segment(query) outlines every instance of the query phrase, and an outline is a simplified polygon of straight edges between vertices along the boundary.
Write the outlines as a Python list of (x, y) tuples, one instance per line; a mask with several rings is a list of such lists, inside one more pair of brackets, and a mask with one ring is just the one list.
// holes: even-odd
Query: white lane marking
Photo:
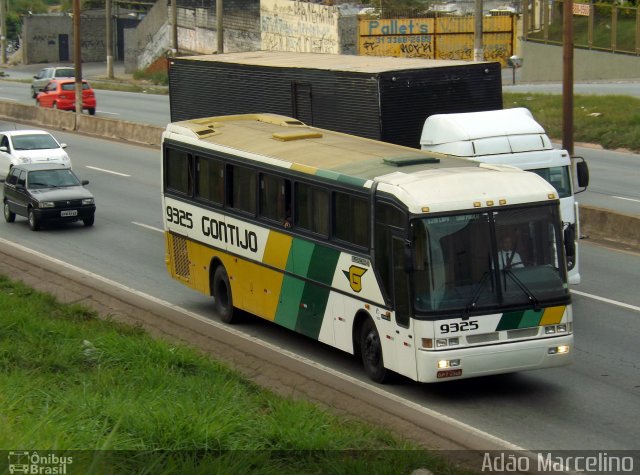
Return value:
[(613, 196), (610, 197), (618, 199), (631, 201), (638, 202), (640, 203), (640, 201), (639, 199), (635, 199), (623, 197), (615, 196), (611, 195)]
[(122, 115), (119, 113), (110, 112), (99, 110), (95, 111), (98, 112), (102, 114), (113, 115)]
[(270, 343), (260, 340), (256, 337), (246, 334), (229, 326), (150, 295), (120, 283), (44, 254), (0, 237), (0, 243), (13, 247), (73, 271), (90, 277), (109, 285), (133, 294), (195, 319), (203, 323), (231, 333), (240, 338), (283, 354), (291, 358), (322, 370), (338, 378), (342, 379), (416, 410), (428, 416), (455, 427), (465, 433), (474, 435), (499, 446), (503, 447), (503, 450), (513, 450), (524, 451), (524, 448), (506, 441), (481, 430), (431, 409), (427, 408), (363, 381), (357, 379)]
[(13, 98), (9, 98), (1, 96), (0, 95), (0, 99), (8, 101), (18, 102), (18, 100)]
[(103, 172), (126, 177), (130, 177), (130, 175), (113, 171), (96, 167), (90, 166), (86, 166), (86, 168), (92, 169), (97, 171), (101, 171)]
[(614, 305), (625, 308), (640, 312), (640, 307), (606, 298), (575, 290), (571, 289), (571, 293), (572, 293), (596, 300), (597, 300)]
[(162, 233), (164, 233), (164, 230), (145, 224), (137, 222), (132, 222), (132, 224), (145, 228)]

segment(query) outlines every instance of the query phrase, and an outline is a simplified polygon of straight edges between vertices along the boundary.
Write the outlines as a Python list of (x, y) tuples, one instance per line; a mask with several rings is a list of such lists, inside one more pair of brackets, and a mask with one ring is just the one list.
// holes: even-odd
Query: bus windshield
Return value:
[(411, 229), (414, 253), (414, 269), (412, 277), (415, 310), (418, 314), (438, 312), (488, 310), (504, 307), (530, 305), (536, 308), (545, 303), (565, 301), (569, 294), (560, 235), (559, 207), (544, 205), (535, 207), (491, 211), (416, 219), (411, 222)]

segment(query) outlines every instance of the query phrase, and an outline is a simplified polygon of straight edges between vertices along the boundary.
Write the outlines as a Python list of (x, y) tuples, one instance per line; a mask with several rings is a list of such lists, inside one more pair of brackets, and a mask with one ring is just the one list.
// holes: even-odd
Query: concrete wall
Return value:
[[(138, 25), (135, 31), (135, 44), (132, 46), (125, 44), (125, 73), (132, 73), (139, 69), (144, 69), (154, 62), (157, 58), (165, 54), (171, 47), (170, 29), (167, 21), (169, 13), (167, 2), (159, 1), (149, 11), (145, 17)], [(127, 58), (135, 57), (135, 64), (131, 59), (127, 60)]]
[[(23, 59), (23, 64), (68, 62), (73, 61), (74, 39), (72, 18), (65, 14), (44, 14), (40, 15), (31, 15), (23, 17), (23, 31), (22, 35)], [(103, 12), (82, 14), (81, 21), (81, 54), (83, 62), (105, 61), (106, 56), (106, 48), (105, 44), (106, 32), (106, 24)], [(61, 35), (66, 35), (68, 39), (68, 44), (63, 53), (67, 53), (67, 58), (61, 57), (60, 50)]]
[[(574, 49), (574, 81), (617, 80), (633, 80), (640, 79), (640, 56), (635, 56), (579, 49)], [(554, 81), (562, 81), (563, 67), (563, 47), (554, 45), (548, 45), (526, 41), (521, 41), (522, 56), (525, 62), (519, 72), (521, 82)]]

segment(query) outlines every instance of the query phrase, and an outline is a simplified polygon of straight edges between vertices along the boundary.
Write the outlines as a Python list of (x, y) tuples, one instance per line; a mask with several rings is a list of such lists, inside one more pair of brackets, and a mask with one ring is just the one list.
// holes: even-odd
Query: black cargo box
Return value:
[(258, 51), (174, 58), (170, 60), (169, 79), (171, 121), (177, 121), (208, 116), (268, 112), (294, 117), (310, 125), (388, 142), (419, 148), (419, 141), (425, 119), (432, 114), (480, 111), (502, 109), (501, 65), (497, 62), (472, 62), (382, 57)]

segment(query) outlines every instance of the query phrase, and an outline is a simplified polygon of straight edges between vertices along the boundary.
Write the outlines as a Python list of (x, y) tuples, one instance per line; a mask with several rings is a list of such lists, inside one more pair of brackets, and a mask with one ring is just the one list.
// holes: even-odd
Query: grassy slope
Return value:
[[(309, 403), (281, 398), (242, 379), (238, 374), (186, 347), (152, 339), (141, 330), (102, 320), (86, 308), (59, 304), (51, 297), (0, 277), (0, 450), (110, 450), (101, 463), (92, 452), (84, 458), (77, 452), (74, 469), (85, 464), (84, 473), (236, 473), (293, 474), (304, 473), (385, 474), (410, 473), (421, 466), (439, 473), (466, 473), (411, 444), (368, 424), (337, 417)], [(90, 463), (98, 463), (99, 468), (88, 469)]]

